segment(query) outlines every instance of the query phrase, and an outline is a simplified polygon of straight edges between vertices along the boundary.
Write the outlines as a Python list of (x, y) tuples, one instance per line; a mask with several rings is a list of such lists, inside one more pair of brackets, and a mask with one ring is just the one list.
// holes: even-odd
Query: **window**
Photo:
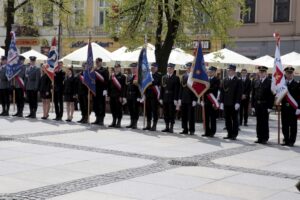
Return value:
[(75, 25), (78, 26), (84, 25), (84, 18), (83, 20), (84, 12), (84, 1), (80, 0), (81, 1), (76, 1), (75, 4)]
[(28, 25), (30, 26), (34, 25), (33, 10), (33, 6), (29, 3), (30, 4), (26, 4), (23, 8), (24, 15), (23, 13), (23, 15), (24, 25)]
[(105, 0), (100, 0), (98, 6), (99, 4), (98, 9), (98, 21), (97, 25), (101, 27), (103, 27), (104, 26), (106, 13), (107, 3), (106, 4)]
[(290, 0), (274, 0), (274, 17), (273, 21), (276, 22), (289, 22), (290, 14)]
[(241, 19), (242, 19), (244, 23), (255, 23), (256, 5), (256, 0), (246, 0), (245, 3), (245, 4), (247, 11), (243, 14), (245, 15), (241, 15)]
[(47, 8), (46, 8), (43, 13), (43, 26), (53, 26), (53, 7), (51, 6)]

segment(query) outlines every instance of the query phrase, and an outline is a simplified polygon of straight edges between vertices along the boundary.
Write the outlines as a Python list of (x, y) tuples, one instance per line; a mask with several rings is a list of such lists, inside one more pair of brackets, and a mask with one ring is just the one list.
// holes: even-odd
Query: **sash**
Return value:
[(20, 76), (16, 75), (15, 78), (16, 81), (22, 90), (23, 91), (23, 95), (25, 95), (25, 85), (24, 81)]
[(97, 79), (103, 83), (105, 82), (103, 81), (105, 81), (103, 76), (99, 73), (96, 71), (94, 71), (96, 76), (96, 80)]
[(218, 101), (215, 96), (211, 93), (207, 94), (208, 101), (209, 100), (215, 107), (219, 109), (220, 106)]
[(120, 91), (121, 91), (122, 87), (117, 78), (116, 79), (114, 72), (112, 75), (112, 82), (115, 87)]
[(156, 85), (154, 86), (151, 87), (151, 88), (157, 97), (158, 101), (160, 98), (160, 90), (158, 86)]

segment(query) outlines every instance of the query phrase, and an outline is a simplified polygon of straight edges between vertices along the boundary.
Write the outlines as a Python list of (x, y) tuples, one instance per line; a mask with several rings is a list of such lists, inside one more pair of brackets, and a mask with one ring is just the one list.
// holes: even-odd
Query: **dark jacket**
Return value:
[(103, 83), (96, 75), (96, 95), (98, 95), (102, 96), (104, 90), (108, 90), (109, 74), (108, 70), (106, 68), (102, 67), (100, 68), (95, 70), (95, 72), (96, 72), (101, 75), (104, 79)]
[(207, 95), (211, 93), (215, 96), (216, 100), (218, 96), (218, 92), (220, 89), (220, 80), (216, 77), (212, 77), (210, 81), (210, 85), (209, 89), (205, 92), (204, 96), (204, 100), (205, 104), (212, 104), (209, 100), (207, 96)]
[(232, 80), (229, 80), (229, 78), (224, 79), (221, 89), (220, 100), (220, 102), (224, 104), (224, 106), (233, 106), (237, 103), (239, 103), (240, 105), (242, 93), (242, 85), (241, 80), (234, 76)]
[(137, 100), (137, 98), (141, 98), (141, 96), (139, 88), (137, 84), (135, 83), (134, 82), (135, 75), (128, 75), (126, 78), (126, 96), (127, 100)]
[[(288, 90), (290, 94), (298, 104), (298, 109), (300, 109), (300, 96), (299, 98), (300, 92), (300, 84), (294, 80), (292, 80), (290, 84), (287, 85), (288, 89)], [(282, 107), (292, 107), (290, 103), (288, 102), (286, 98), (283, 98), (281, 104), (282, 102)]]
[(74, 96), (76, 91), (76, 80), (74, 76), (68, 77), (66, 76), (65, 80), (64, 81), (64, 95)]
[(63, 92), (64, 88), (64, 87), (63, 83), (64, 85), (65, 76), (65, 72), (61, 70), (56, 72), (55, 71), (54, 78), (54, 91), (57, 92)]
[(181, 82), (179, 94), (179, 99), (180, 99), (182, 104), (190, 104), (194, 101), (197, 101), (197, 97), (196, 96), (190, 89), (187, 85), (188, 78), (188, 74), (186, 72), (182, 77)]
[(41, 76), (41, 74), (40, 69), (35, 66), (28, 66), (25, 71), (25, 78), (26, 76), (25, 82), (25, 86), (27, 91), (38, 91), (39, 89), (39, 83)]
[[(21, 69), (17, 76), (19, 76), (24, 82), (25, 80), (25, 75), (26, 65), (23, 65), (19, 68)], [(22, 88), (16, 80), (16, 78), (14, 78), (13, 81), (15, 83), (14, 87), (15, 85), (15, 88)]]
[(52, 82), (50, 78), (49, 78), (47, 74), (43, 74), (41, 78), (40, 79), (39, 90), (41, 94), (46, 94), (46, 92), (50, 93), (52, 88)]
[(173, 73), (171, 77), (168, 77), (168, 75), (164, 75), (162, 78), (161, 90), (161, 94), (160, 99), (164, 100), (163, 101), (163, 102), (168, 103), (172, 102), (172, 104), (174, 100), (178, 100), (179, 96), (180, 84), (180, 80), (178, 76), (177, 76)]
[(86, 95), (87, 97), (88, 93), (88, 89), (86, 85), (82, 82), (83, 74), (83, 72), (79, 72), (81, 73), (77, 74), (76, 79), (75, 83), (76, 82), (75, 86), (76, 85), (77, 85), (76, 92), (75, 92), (78, 96), (82, 95)]
[(146, 89), (145, 94), (146, 98), (152, 98), (157, 99), (157, 94), (155, 92), (155, 87), (158, 87), (160, 90), (161, 80), (162, 78), (161, 73), (157, 72), (153, 74), (152, 73), (153, 80), (151, 85)]
[(121, 86), (121, 89), (118, 89), (113, 82), (112, 77), (113, 77), (113, 73), (111, 76), (109, 81), (108, 94), (109, 97), (114, 98), (125, 97), (126, 94), (124, 93), (126, 92), (125, 81), (126, 77), (122, 73), (118, 73), (120, 74), (115, 75), (116, 80), (117, 79)]
[(271, 81), (269, 78), (265, 78), (265, 79), (262, 84), (259, 78), (257, 81), (256, 79), (253, 85), (252, 95), (252, 99), (251, 104), (252, 102), (252, 107), (254, 107), (258, 104), (264, 104), (268, 109), (272, 109), (274, 101), (274, 96), (271, 90)]
[(246, 78), (244, 82), (241, 77), (242, 87), (243, 89), (242, 94), (242, 95), (246, 95), (246, 99), (250, 99), (250, 95), (252, 87), (252, 84), (250, 79), (248, 78)]

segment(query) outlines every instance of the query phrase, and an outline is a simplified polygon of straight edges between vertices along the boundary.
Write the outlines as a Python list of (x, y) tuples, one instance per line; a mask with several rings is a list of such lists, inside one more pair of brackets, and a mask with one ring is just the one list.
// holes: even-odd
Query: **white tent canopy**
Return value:
[[(282, 64), (285, 66), (289, 65), (298, 66), (299, 66), (300, 64), (299, 65), (300, 61), (300, 54), (296, 52), (293, 52), (286, 54), (282, 56), (281, 57)], [(298, 62), (298, 65), (297, 64)]]
[(245, 67), (254, 66), (252, 60), (242, 55), (228, 49), (224, 48), (224, 49), (204, 55), (204, 59), (205, 63), (214, 64), (220, 67), (224, 67), (229, 64), (243, 65), (243, 67)]
[(118, 60), (116, 59), (120, 58), (121, 55), (127, 52), (128, 48), (124, 46), (116, 50), (111, 53), (111, 56), (113, 60)]
[[(87, 58), (88, 45), (74, 51), (61, 59), (64, 63), (70, 64), (73, 62), (71, 61), (84, 62), (88, 59)], [(102, 58), (103, 62), (109, 62), (112, 60), (111, 55), (111, 53), (96, 43), (92, 42), (94, 43), (91, 43), (92, 47), (93, 55), (94, 60), (99, 57)]]
[(266, 56), (263, 56), (254, 60), (253, 59), (253, 64), (257, 66), (264, 66), (269, 68), (273, 68), (274, 64), (274, 58), (268, 55), (264, 55)]
[(21, 54), (21, 55), (25, 57), (26, 61), (27, 59), (28, 61), (30, 56), (35, 56), (37, 61), (44, 61), (48, 59), (48, 57), (43, 54), (42, 54), (39, 52), (35, 50), (32, 49), (28, 51)]
[(195, 57), (187, 53), (183, 50), (179, 48), (176, 48), (172, 50), (170, 55), (169, 60), (168, 62), (171, 63), (182, 65), (184, 65), (189, 62), (193, 62), (194, 58)]
[(5, 54), (5, 50), (1, 48), (0, 49), (0, 56), (4, 56)]

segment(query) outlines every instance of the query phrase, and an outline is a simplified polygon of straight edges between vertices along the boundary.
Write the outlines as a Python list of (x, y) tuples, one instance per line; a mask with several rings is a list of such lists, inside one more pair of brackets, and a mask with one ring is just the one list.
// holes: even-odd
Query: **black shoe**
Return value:
[(225, 128), (224, 126), (223, 130), (227, 130), (226, 126)]
[(169, 132), (169, 128), (167, 126), (165, 129), (161, 130), (161, 132)]
[(132, 123), (127, 126), (125, 127), (128, 128), (132, 128), (133, 124), (132, 126)]
[(25, 118), (31, 118), (32, 114), (30, 113), (29, 115), (25, 116)]
[(116, 125), (117, 124), (113, 123), (108, 126), (109, 127), (116, 127)]
[(190, 131), (190, 135), (194, 135), (194, 131)]
[(200, 136), (205, 137), (209, 137), (209, 135), (207, 134), (203, 134)]
[(153, 122), (153, 124), (150, 130), (151, 131), (156, 131), (157, 122)]
[(3, 111), (0, 115), (1, 116), (3, 116), (4, 112)]
[(115, 127), (117, 128), (121, 128), (121, 119), (118, 119), (116, 124)]
[(20, 113), (16, 116), (19, 117), (23, 117), (23, 113)]
[(41, 117), (42, 120), (46, 120), (48, 118), (46, 117)]
[(289, 144), (287, 143), (282, 143), (281, 146), (289, 146)]
[(137, 122), (136, 119), (133, 123), (132, 127), (130, 128), (134, 129), (137, 129)]
[(99, 121), (98, 125), (100, 126), (104, 126), (104, 122), (103, 121)]
[(71, 122), (73, 120), (70, 119), (68, 119), (64, 121), (68, 122)]
[(188, 134), (188, 131), (186, 130), (184, 130), (179, 133), (181, 134)]
[(224, 139), (231, 139), (231, 137), (227, 136), (225, 137), (222, 138)]
[(9, 116), (9, 113), (8, 112), (4, 112), (2, 116)]
[(81, 120), (77, 121), (77, 123), (81, 123), (83, 121), (83, 117)]
[(243, 123), (245, 124), (243, 125), (247, 127), (249, 125), (247, 123)]
[(174, 124), (171, 124), (170, 128), (169, 129), (169, 133), (173, 133), (174, 132), (173, 129)]
[(294, 144), (291, 143), (287, 146), (294, 147)]
[(261, 140), (257, 140), (253, 143), (261, 143)]
[(19, 112), (16, 113), (11, 116), (15, 117), (19, 115)]
[(95, 124), (93, 125), (97, 124), (98, 125), (99, 124), (99, 120), (97, 119), (91, 124)]
[(150, 125), (149, 128), (147, 125), (146, 127), (141, 130), (151, 130), (151, 129)]
[(53, 120), (58, 121), (58, 117), (55, 118), (51, 120)]
[(236, 140), (236, 137), (230, 137), (232, 138), (228, 138), (231, 140)]

